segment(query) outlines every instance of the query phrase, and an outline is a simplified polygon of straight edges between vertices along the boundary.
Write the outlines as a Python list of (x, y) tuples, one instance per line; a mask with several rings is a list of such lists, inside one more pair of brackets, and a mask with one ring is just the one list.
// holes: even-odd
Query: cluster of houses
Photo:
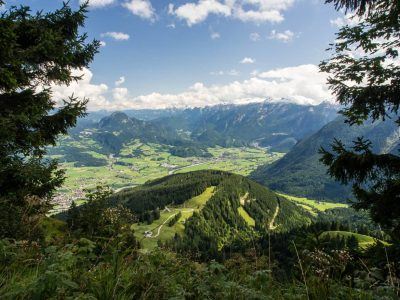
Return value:
[(73, 194), (60, 193), (54, 196), (52, 200), (52, 205), (53, 203), (56, 207), (55, 211), (64, 211), (68, 209), (71, 205), (73, 201), (77, 200), (82, 199), (85, 197), (85, 193), (82, 187), (73, 192)]

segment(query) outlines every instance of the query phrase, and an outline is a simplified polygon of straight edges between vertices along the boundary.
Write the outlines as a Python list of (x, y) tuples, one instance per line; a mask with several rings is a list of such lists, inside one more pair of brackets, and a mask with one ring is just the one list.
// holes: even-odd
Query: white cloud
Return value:
[(228, 5), (223, 4), (216, 0), (200, 0), (196, 3), (187, 3), (179, 7), (174, 10), (174, 6), (169, 5), (169, 10), (170, 14), (175, 14), (178, 18), (186, 21), (188, 26), (191, 26), (195, 24), (203, 22), (207, 18), (209, 14), (214, 14), (218, 15), (227, 16), (231, 15), (231, 9)]
[(240, 74), (240, 72), (234, 69), (230, 69), (232, 70), (225, 71), (221, 70), (216, 72), (210, 72), (210, 75), (217, 76), (221, 76), (225, 75), (232, 76), (239, 76)]
[(294, 33), (293, 32), (289, 30), (285, 30), (284, 32), (277, 32), (276, 30), (272, 30), (269, 36), (267, 37), (270, 39), (278, 40), (283, 42), (286, 43), (292, 41), (294, 37)]
[(126, 87), (116, 87), (110, 91), (106, 84), (96, 84), (92, 83), (93, 75), (90, 70), (74, 71), (74, 75), (83, 75), (82, 81), (73, 82), (68, 86), (60, 86), (52, 85), (53, 98), (60, 103), (62, 99), (66, 99), (73, 94), (77, 97), (82, 98), (86, 97), (90, 99), (88, 106), (90, 110), (106, 109), (110, 110), (152, 108), (191, 107), (201, 107), (222, 104), (242, 104), (267, 100), (271, 102), (291, 102), (301, 104), (316, 105), (324, 101), (333, 101), (333, 97), (326, 84), (327, 74), (321, 73), (316, 65), (309, 64), (270, 70), (256, 74), (252, 77), (243, 81), (234, 81), (225, 85), (213, 85), (207, 86), (200, 82), (195, 83), (185, 91), (175, 94), (163, 94), (155, 92), (146, 95), (132, 96)]
[(255, 77), (256, 75), (257, 77), (260, 72), (260, 71), (256, 69), (254, 70), (249, 74), (254, 77)]
[(254, 42), (260, 41), (261, 37), (259, 33), (254, 32), (253, 34), (252, 32), (249, 36), (249, 39)]
[(233, 69), (229, 71), (228, 70), (227, 75), (232, 76), (239, 76), (240, 74), (240, 72), (234, 69)]
[(283, 15), (277, 10), (246, 10), (240, 7), (235, 11), (235, 17), (240, 20), (244, 22), (264, 23), (267, 22), (278, 23), (283, 21), (284, 19)]
[(210, 35), (211, 39), (216, 40), (214, 39), (219, 39), (221, 37), (219, 33), (217, 32), (211, 32)]
[(330, 24), (339, 28), (347, 25), (351, 27), (354, 26), (355, 26), (361, 22), (362, 18), (357, 15), (347, 14), (342, 17), (339, 17), (335, 19), (331, 20), (330, 19)]
[(210, 71), (210, 75), (217, 76), (221, 76), (225, 75), (225, 72), (221, 70), (219, 71), (213, 72), (215, 71), (211, 72)]
[(115, 86), (117, 86), (117, 87), (121, 85), (125, 82), (125, 78), (126, 77), (122, 76), (116, 81), (115, 82)]
[(282, 13), (284, 11), (291, 7), (295, 0), (224, 0), (199, 0), (196, 2), (189, 2), (180, 6), (175, 9), (171, 3), (168, 7), (169, 14), (175, 14), (178, 18), (186, 21), (189, 26), (203, 22), (208, 16), (213, 14), (225, 17), (229, 17), (240, 20), (244, 22), (253, 22), (258, 24), (268, 22), (280, 22), (284, 20)]
[(127, 88), (120, 88), (118, 87), (113, 89), (112, 94), (114, 101), (116, 101), (118, 103), (119, 101), (123, 101), (127, 98), (128, 94), (129, 93)]
[(64, 85), (51, 85), (52, 94), (52, 98), (56, 101), (61, 104), (63, 99), (67, 99), (71, 96), (78, 97), (79, 99), (88, 98), (89, 100), (88, 107), (90, 110), (107, 109), (112, 104), (106, 98), (106, 93), (108, 90), (108, 86), (105, 84), (92, 84), (93, 73), (89, 69), (85, 68), (81, 70), (73, 70), (71, 75), (78, 76), (82, 76), (82, 80), (71, 82), (68, 86)]
[(105, 47), (106, 46), (106, 42), (104, 41), (100, 41), (99, 44), (100, 42), (100, 47)]
[(92, 107), (98, 107), (111, 109), (146, 108), (194, 107), (201, 107), (222, 104), (241, 104), (264, 101), (267, 99), (271, 102), (291, 102), (301, 104), (316, 105), (324, 101), (333, 101), (333, 98), (326, 84), (327, 74), (320, 73), (317, 65), (301, 65), (300, 66), (269, 70), (251, 78), (243, 81), (234, 81), (225, 85), (215, 85), (207, 86), (200, 82), (198, 82), (191, 86), (185, 91), (175, 94), (163, 94), (155, 92), (145, 95), (136, 96), (131, 96), (126, 88), (116, 88), (112, 90), (113, 97), (113, 101), (109, 102), (107, 107), (102, 107), (98, 104), (92, 104)]
[[(95, 8), (99, 8), (107, 6), (114, 3), (116, 1), (114, 0), (89, 0), (89, 6)], [(79, 0), (80, 4), (84, 4), (87, 0)]]
[(101, 34), (101, 37), (109, 37), (115, 40), (120, 41), (128, 40), (131, 37), (128, 34), (120, 32), (106, 32)]
[(122, 6), (126, 8), (133, 14), (138, 16), (143, 19), (146, 19), (151, 21), (155, 21), (156, 19), (156, 14), (154, 9), (150, 1), (148, 0), (130, 0), (130, 1), (123, 3)]
[(251, 64), (255, 63), (255, 59), (248, 57), (243, 58), (240, 62), (242, 64)]
[(168, 13), (169, 15), (173, 15), (174, 13), (174, 4), (170, 3), (168, 5)]
[(221, 36), (219, 32), (214, 31), (213, 27), (211, 26), (209, 26), (210, 38), (213, 40), (219, 39)]
[(170, 24), (169, 25), (168, 23), (167, 28), (170, 28), (175, 29), (176, 27), (177, 26), (173, 23)]

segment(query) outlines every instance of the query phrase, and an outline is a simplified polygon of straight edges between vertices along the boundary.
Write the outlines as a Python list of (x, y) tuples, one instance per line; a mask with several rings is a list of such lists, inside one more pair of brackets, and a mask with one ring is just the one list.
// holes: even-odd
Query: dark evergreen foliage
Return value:
[[(321, 70), (330, 73), (328, 82), (339, 103), (346, 107), (341, 111), (350, 125), (364, 123), (369, 117), (374, 121), (379, 119), (396, 118), (398, 125), (400, 120), (398, 114), (400, 99), (400, 68), (395, 62), (399, 57), (398, 50), (400, 46), (400, 6), (398, 1), (378, 0), (374, 1), (327, 1), (335, 3), (337, 9), (344, 7), (359, 14), (361, 18), (361, 22), (354, 26), (343, 26), (337, 35), (337, 42), (331, 46), (335, 53), (332, 58), (321, 63)], [(340, 140), (335, 140), (332, 151), (321, 147), (322, 162), (328, 166), (330, 175), (343, 184), (352, 184), (354, 195), (357, 201), (355, 207), (370, 210), (373, 219), (392, 232), (393, 236), (400, 238), (400, 158), (398, 153), (374, 153), (370, 141), (361, 137), (354, 141), (352, 146), (346, 145)], [(357, 49), (362, 55), (353, 55), (349, 49)]]
[(46, 201), (56, 187), (60, 186), (63, 180), (63, 172), (57, 169), (57, 162), (43, 159), (46, 146), (55, 144), (58, 135), (67, 133), (67, 129), (76, 124), (77, 118), (85, 113), (86, 99), (80, 100), (72, 96), (59, 106), (52, 99), (51, 91), (47, 87), (51, 84), (67, 84), (80, 79), (71, 75), (71, 69), (87, 67), (96, 52), (99, 45), (97, 41), (86, 43), (86, 35), (79, 32), (80, 27), (84, 24), (87, 5), (82, 5), (77, 11), (73, 11), (67, 3), (62, 8), (54, 12), (33, 14), (27, 6), (13, 7), (0, 14), (0, 183), (1, 237), (27, 237), (36, 226), (35, 221), (48, 209)]

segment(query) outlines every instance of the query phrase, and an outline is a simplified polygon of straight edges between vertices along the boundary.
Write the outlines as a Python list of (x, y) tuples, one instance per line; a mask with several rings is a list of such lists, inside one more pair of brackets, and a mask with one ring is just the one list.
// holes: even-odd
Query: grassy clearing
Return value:
[[(139, 223), (141, 224), (134, 224), (130, 227), (134, 230), (136, 238), (141, 241), (142, 246), (145, 251), (151, 250), (157, 247), (158, 241), (164, 242), (173, 238), (176, 233), (182, 233), (184, 229), (184, 224), (186, 220), (192, 216), (195, 211), (201, 210), (214, 193), (216, 187), (209, 187), (200, 195), (188, 200), (182, 205), (174, 207), (169, 207), (169, 211), (166, 209), (160, 213), (160, 218), (151, 224)], [(168, 221), (180, 211), (182, 215), (181, 218), (171, 227), (168, 226)], [(152, 237), (144, 237), (145, 231), (151, 231), (153, 235)]]
[(323, 212), (329, 209), (336, 208), (346, 208), (350, 207), (346, 204), (340, 203), (327, 202), (323, 202), (306, 198), (292, 196), (284, 194), (278, 194), (280, 193), (277, 194), (288, 199), (289, 200), (294, 202), (300, 206), (310, 211), (311, 212), (317, 213), (322, 211)]
[(255, 225), (255, 220), (245, 211), (243, 207), (239, 207), (238, 210), (238, 211), (240, 215), (246, 222), (249, 226), (254, 227)]
[(202, 209), (206, 203), (211, 197), (214, 193), (215, 189), (215, 187), (208, 187), (203, 193), (198, 196), (192, 198), (184, 203), (184, 207), (189, 208), (198, 209)]
[(386, 246), (390, 246), (389, 245), (388, 243), (377, 239), (373, 237), (356, 233), (354, 233), (346, 231), (327, 231), (323, 233), (322, 232), (321, 237), (327, 236), (336, 237), (344, 237), (348, 238), (349, 237), (354, 236), (357, 240), (361, 249), (366, 249), (371, 246), (375, 245), (378, 241), (382, 243)]

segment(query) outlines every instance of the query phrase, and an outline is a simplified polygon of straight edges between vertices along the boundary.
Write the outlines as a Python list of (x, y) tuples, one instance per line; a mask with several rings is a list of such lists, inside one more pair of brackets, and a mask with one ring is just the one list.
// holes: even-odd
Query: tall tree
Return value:
[[(382, 119), (388, 122), (396, 121), (400, 125), (399, 111), (400, 93), (400, 64), (399, 60), (400, 38), (400, 2), (396, 0), (327, 0), (326, 3), (333, 3), (336, 9), (344, 9), (353, 16), (353, 20), (356, 25), (345, 25), (339, 30), (336, 41), (332, 46), (333, 56), (319, 65), (321, 70), (330, 73), (328, 82), (338, 102), (346, 107), (341, 111), (350, 125), (361, 124), (370, 117), (374, 121)], [(368, 209), (373, 219), (392, 232), (394, 238), (400, 238), (400, 159), (398, 152), (377, 154), (371, 152), (371, 142), (360, 137), (352, 146), (345, 146), (341, 141), (335, 140), (332, 146), (332, 152), (321, 149), (322, 156), (321, 161), (326, 165), (331, 176), (345, 184), (353, 183), (353, 192), (356, 198), (355, 207), (361, 209)]]
[[(49, 85), (54, 84), (68, 84), (81, 78), (72, 75), (72, 70), (87, 67), (92, 60), (99, 46), (98, 40), (86, 44), (87, 34), (80, 34), (79, 29), (84, 25), (87, 3), (75, 11), (66, 3), (57, 11), (32, 13), (27, 6), (12, 7), (0, 14), (0, 224), (0, 237), (29, 238), (36, 231), (37, 221), (48, 209), (49, 199), (56, 187), (60, 186), (63, 180), (63, 172), (57, 169), (57, 162), (44, 158), (47, 146), (55, 144), (58, 135), (67, 133), (68, 129), (76, 124), (77, 118), (84, 115), (87, 99), (77, 99), (72, 96), (61, 103), (54, 102)], [(5, 3), (0, 0), (0, 5)]]

